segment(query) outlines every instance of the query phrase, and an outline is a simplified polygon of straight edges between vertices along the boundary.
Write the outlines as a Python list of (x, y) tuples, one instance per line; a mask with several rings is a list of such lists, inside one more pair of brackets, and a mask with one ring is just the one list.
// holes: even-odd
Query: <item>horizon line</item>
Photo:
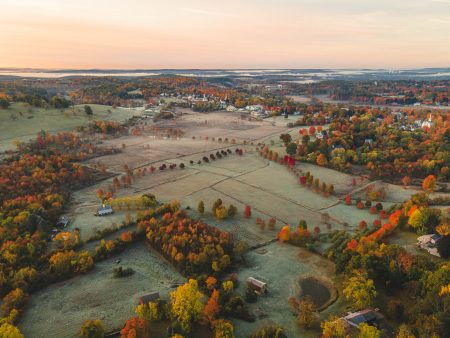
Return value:
[(230, 70), (235, 71), (244, 70), (270, 70), (274, 71), (295, 70), (388, 70), (386, 71), (393, 70), (397, 71), (406, 70), (421, 70), (444, 69), (450, 69), (450, 65), (448, 66), (413, 67), (404, 68), (384, 67), (362, 67), (358, 68), (350, 67), (316, 67), (294, 68), (283, 68), (279, 67), (269, 68), (196, 68), (94, 68), (53, 68), (38, 67), (34, 68), (26, 67), (0, 67), (0, 71), (17, 70), (25, 70), (29, 71), (33, 70), (46, 71), (115, 71), (184, 71), (182, 70), (191, 71), (226, 71)]

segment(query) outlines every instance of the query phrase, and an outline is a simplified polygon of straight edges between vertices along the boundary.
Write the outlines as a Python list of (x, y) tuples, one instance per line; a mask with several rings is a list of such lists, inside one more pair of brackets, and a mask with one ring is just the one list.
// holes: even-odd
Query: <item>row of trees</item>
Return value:
[[(228, 208), (224, 205), (221, 199), (219, 198), (213, 203), (211, 211), (213, 216), (220, 220), (221, 220), (225, 219), (229, 217), (231, 218), (235, 216), (237, 212), (237, 208), (234, 205), (230, 204)], [(205, 208), (204, 203), (203, 201), (199, 201), (197, 208), (198, 212), (203, 215), (205, 212)]]

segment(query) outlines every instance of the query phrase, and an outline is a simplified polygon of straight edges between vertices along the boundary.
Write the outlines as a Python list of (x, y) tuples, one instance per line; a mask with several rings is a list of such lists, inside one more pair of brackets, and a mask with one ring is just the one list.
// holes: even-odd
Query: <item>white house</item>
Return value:
[(432, 114), (430, 113), (428, 120), (422, 122), (421, 125), (422, 128), (431, 128), (433, 125), (432, 118)]
[(417, 238), (418, 241), (417, 244), (419, 247), (427, 251), (432, 255), (439, 257), (440, 257), (440, 255), (438, 251), (436, 246), (438, 242), (441, 238), (441, 236), (437, 234), (427, 234), (429, 235), (424, 235)]
[(245, 107), (246, 110), (252, 112), (254, 111), (261, 112), (263, 111), (263, 106), (261, 105), (249, 105)]

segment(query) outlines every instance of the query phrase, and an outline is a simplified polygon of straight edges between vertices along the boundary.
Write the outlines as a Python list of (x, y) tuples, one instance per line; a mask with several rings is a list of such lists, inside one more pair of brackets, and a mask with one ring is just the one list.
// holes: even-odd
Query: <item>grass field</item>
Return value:
[[(184, 278), (172, 269), (146, 248), (144, 244), (137, 244), (118, 255), (96, 264), (95, 269), (85, 275), (76, 277), (67, 281), (52, 285), (32, 295), (22, 320), (20, 328), (26, 337), (44, 337), (49, 338), (78, 337), (78, 332), (83, 322), (87, 319), (101, 319), (107, 331), (114, 329), (121, 328), (127, 319), (134, 314), (134, 310), (138, 303), (139, 297), (155, 291), (160, 292), (161, 296), (167, 298), (169, 292), (173, 290), (172, 285), (183, 282)], [(119, 278), (113, 278), (112, 270), (118, 257), (121, 261), (121, 266), (130, 267), (136, 272), (129, 277)]]
[[(247, 256), (248, 266), (239, 270), (240, 292), (245, 293), (245, 280), (249, 277), (257, 278), (267, 283), (268, 293), (258, 298), (257, 302), (250, 305), (251, 309), (256, 315), (257, 319), (253, 324), (239, 320), (234, 320), (237, 337), (247, 337), (254, 330), (264, 325), (276, 323), (284, 327), (288, 337), (319, 337), (319, 330), (305, 331), (297, 324), (296, 317), (291, 310), (288, 301), (289, 297), (295, 297), (298, 293), (298, 279), (304, 277), (320, 277), (339, 287), (341, 281), (334, 276), (334, 265), (326, 259), (318, 255), (313, 254), (303, 249), (286, 244), (274, 243), (252, 252)], [(322, 319), (326, 319), (329, 314), (337, 314), (342, 310), (343, 299), (338, 298), (336, 302), (319, 314)]]
[(35, 137), (38, 132), (42, 130), (53, 133), (68, 131), (74, 131), (76, 127), (85, 125), (94, 120), (112, 120), (122, 122), (134, 115), (141, 114), (140, 109), (118, 108), (114, 109), (110, 106), (94, 105), (90, 105), (93, 111), (93, 115), (91, 117), (85, 114), (83, 105), (76, 105), (67, 109), (49, 109), (32, 107), (22, 103), (14, 103), (7, 109), (0, 109), (0, 152), (14, 147), (14, 141), (26, 141)]

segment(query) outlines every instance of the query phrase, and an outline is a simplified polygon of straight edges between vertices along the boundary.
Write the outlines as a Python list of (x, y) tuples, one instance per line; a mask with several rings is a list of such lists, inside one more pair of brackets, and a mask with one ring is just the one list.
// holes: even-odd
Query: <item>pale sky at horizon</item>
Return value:
[(47, 68), (115, 68), (120, 69), (197, 68), (391, 68), (450, 67), (450, 0), (229, 0), (225, 1), (203, 0), (146, 0), (0, 0), (0, 67)]

